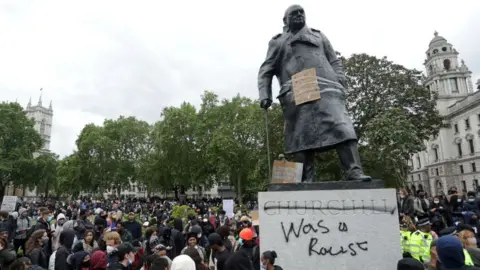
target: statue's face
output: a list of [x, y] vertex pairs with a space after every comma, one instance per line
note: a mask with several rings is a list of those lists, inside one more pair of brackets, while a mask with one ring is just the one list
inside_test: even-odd
[[294, 30], [303, 28], [306, 22], [305, 19], [305, 13], [302, 7], [298, 6], [293, 6], [289, 8], [288, 19], [288, 25], [290, 29]]

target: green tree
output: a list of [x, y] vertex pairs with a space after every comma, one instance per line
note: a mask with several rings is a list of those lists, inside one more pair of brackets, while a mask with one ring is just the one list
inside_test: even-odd
[[135, 117], [124, 117], [122, 116], [115, 120], [105, 120], [103, 126], [98, 126], [91, 124], [85, 126], [76, 142], [78, 150], [76, 154], [79, 162], [74, 164], [79, 167], [79, 174], [78, 176], [84, 191], [93, 191], [99, 194], [106, 190], [112, 189], [120, 193], [123, 188], [129, 187], [130, 182], [136, 182], [140, 173], [141, 159], [150, 152], [149, 145], [150, 125], [144, 121], [137, 120]]
[[57, 179], [57, 167], [58, 155], [50, 152], [45, 152], [47, 153], [42, 153], [37, 157], [35, 159], [36, 172], [37, 180], [35, 183], [37, 189], [37, 193], [43, 193], [46, 199], [49, 195], [49, 191], [52, 190], [56, 191]]
[[409, 69], [389, 61], [385, 57], [380, 59], [366, 54], [355, 54], [343, 60], [347, 79], [349, 87], [347, 91], [347, 108], [353, 119], [354, 126], [361, 145], [361, 154], [363, 158], [363, 165], [368, 173], [375, 177], [383, 178], [391, 186], [399, 185], [405, 180], [408, 169], [408, 159], [412, 154], [425, 149], [424, 142], [437, 134], [439, 130], [443, 125], [442, 118], [436, 109], [436, 96], [421, 84], [422, 75], [420, 71]]
[[34, 121], [28, 118], [22, 107], [17, 103], [2, 102], [0, 105], [0, 193], [0, 199], [3, 199], [6, 186], [10, 183], [26, 185], [30, 185], [35, 179], [31, 172], [24, 170], [34, 167], [35, 162], [33, 156], [36, 151], [40, 150], [43, 144], [43, 140], [39, 134], [34, 128]]

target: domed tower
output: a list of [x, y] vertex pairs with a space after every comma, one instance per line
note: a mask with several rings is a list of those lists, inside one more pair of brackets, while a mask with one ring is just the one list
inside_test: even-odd
[[430, 91], [438, 93], [437, 107], [441, 115], [445, 115], [449, 106], [473, 92], [473, 85], [471, 79], [471, 75], [472, 73], [465, 64], [463, 60], [459, 63], [458, 58], [458, 53], [453, 47], [444, 37], [438, 35], [438, 32], [434, 32], [434, 37], [431, 41], [428, 49], [426, 52], [426, 59], [424, 63], [427, 76], [424, 82], [425, 85]]

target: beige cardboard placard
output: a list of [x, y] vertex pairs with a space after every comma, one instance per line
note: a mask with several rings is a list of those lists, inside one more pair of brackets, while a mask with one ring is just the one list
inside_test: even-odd
[[316, 73], [316, 68], [311, 68], [297, 73], [292, 76], [292, 86], [296, 105], [299, 105], [308, 102], [320, 99], [321, 98], [320, 93], [320, 89], [317, 82]]
[[296, 183], [301, 182], [302, 175], [303, 169], [303, 164], [301, 163], [290, 162], [282, 160], [275, 160], [273, 165], [272, 176], [272, 183]]

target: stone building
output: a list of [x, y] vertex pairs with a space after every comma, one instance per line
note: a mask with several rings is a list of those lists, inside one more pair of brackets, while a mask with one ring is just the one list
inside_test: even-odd
[[[411, 170], [407, 180], [408, 187], [411, 191], [424, 190], [428, 193], [434, 195], [444, 193], [451, 187], [456, 187], [460, 190], [476, 190], [479, 184], [480, 174], [480, 91], [474, 92], [471, 76], [472, 72], [468, 68], [463, 60], [459, 61], [457, 51], [446, 39], [435, 32], [434, 37], [431, 41], [426, 52], [426, 59], [424, 63], [426, 70], [426, 77], [424, 84], [430, 91], [438, 93], [437, 108], [450, 126], [440, 130], [438, 136], [426, 142], [427, 149], [423, 152], [415, 154], [410, 161]], [[480, 89], [480, 79], [477, 85]]]

